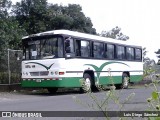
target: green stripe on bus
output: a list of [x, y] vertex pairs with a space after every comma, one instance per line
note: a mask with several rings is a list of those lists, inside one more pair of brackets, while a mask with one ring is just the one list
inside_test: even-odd
[[[42, 80], [40, 83], [39, 81], [37, 82], [32, 80], [28, 81], [29, 80], [22, 81], [22, 87], [45, 87], [43, 88], [48, 87], [81, 87], [79, 80], [82, 78], [76, 77], [69, 77], [67, 78], [62, 78], [62, 80]], [[116, 76], [108, 77], [102, 76], [100, 79], [99, 84], [121, 84], [122, 82], [122, 76]], [[142, 75], [132, 75], [130, 79], [130, 82], [138, 82], [142, 80]]]

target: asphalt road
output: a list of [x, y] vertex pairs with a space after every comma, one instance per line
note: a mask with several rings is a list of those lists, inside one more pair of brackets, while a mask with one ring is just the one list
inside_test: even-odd
[[[80, 94], [79, 92], [72, 90], [74, 91], [62, 92], [58, 92], [57, 94], [51, 95], [47, 93], [43, 93], [31, 92], [27, 93], [23, 92], [13, 92], [9, 93], [5, 92], [0, 92], [0, 111], [88, 111], [93, 110], [92, 108], [87, 106], [87, 104], [91, 105], [91, 107], [93, 103], [94, 109], [98, 109], [93, 100], [88, 94]], [[151, 97], [152, 88], [137, 87], [133, 87], [128, 89], [122, 90], [116, 90], [116, 93], [119, 98], [120, 104], [124, 104], [123, 110], [128, 111], [142, 111], [148, 109], [147, 98]], [[120, 110], [119, 106], [118, 105], [114, 103], [114, 101], [110, 99], [107, 105], [104, 105], [103, 108], [107, 107], [108, 112], [109, 111], [116, 111]], [[108, 91], [103, 91], [95, 93], [91, 94], [94, 95], [99, 103], [105, 99], [106, 97], [106, 93], [108, 93]], [[127, 97], [132, 94], [136, 94], [130, 100], [125, 103], [124, 102]], [[67, 119], [72, 119], [81, 120], [85, 118], [64, 118]], [[59, 120], [60, 119], [65, 119], [63, 118], [56, 117], [55, 119]], [[79, 103], [74, 100], [79, 100], [83, 103]], [[34, 117], [34, 120], [39, 120], [40, 118], [35, 119]], [[54, 119], [52, 118], [45, 118], [48, 119]], [[160, 90], [160, 87], [157, 88]]]

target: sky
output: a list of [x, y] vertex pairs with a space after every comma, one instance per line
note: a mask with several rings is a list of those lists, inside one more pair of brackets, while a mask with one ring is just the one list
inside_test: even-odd
[[[130, 38], [129, 40], [137, 43], [142, 46], [147, 48], [147, 56], [151, 59], [157, 60], [156, 54], [154, 52], [160, 49], [160, 42], [158, 42], [160, 39], [160, 9], [159, 4], [160, 6], [160, 0], [48, 0], [48, 3], [67, 5], [70, 4], [79, 4], [82, 8], [82, 12], [87, 16], [85, 17], [90, 17], [94, 27], [98, 33], [101, 33], [103, 30], [108, 31], [117, 26], [121, 28], [121, 32], [126, 35]], [[13, 3], [21, 1], [22, 0], [12, 0]]]

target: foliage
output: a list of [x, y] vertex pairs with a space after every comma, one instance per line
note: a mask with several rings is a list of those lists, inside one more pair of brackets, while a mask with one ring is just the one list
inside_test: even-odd
[[40, 1], [34, 0], [22, 0], [21, 2], [17, 2], [15, 6], [14, 4], [12, 11], [12, 14], [14, 14], [20, 25], [24, 27], [28, 34], [32, 34], [45, 31], [59, 29], [66, 29], [79, 31], [87, 33], [96, 34], [96, 30], [93, 28], [92, 27], [93, 25], [90, 19], [91, 18], [86, 17], [82, 11], [82, 9], [80, 5], [72, 4], [67, 5], [69, 6], [64, 6], [55, 4], [51, 4], [47, 3], [47, 0], [38, 0]]
[[128, 40], [129, 38], [129, 37], [125, 35], [121, 32], [120, 33], [121, 29], [121, 27], [120, 29], [117, 25], [116, 27], [109, 31], [102, 31], [101, 36], [106, 37], [107, 37], [119, 40]]
[[46, 18], [47, 10], [46, 12], [47, 5], [47, 1], [45, 0], [38, 0], [40, 1], [34, 0], [22, 0], [21, 2], [17, 2], [16, 5], [13, 6], [12, 13], [16, 18], [16, 19], [22, 27], [26, 30], [28, 34], [33, 34], [41, 31], [45, 31], [46, 29], [45, 22], [47, 21]]
[[[87, 103], [84, 101], [80, 99], [75, 96], [73, 96], [73, 99], [78, 103], [86, 107], [88, 107], [93, 110], [97, 111], [101, 111], [104, 117], [108, 120], [110, 120], [110, 118], [106, 112], [110, 110], [109, 105], [110, 101], [113, 101], [115, 105], [117, 105], [118, 108], [116, 109], [119, 111], [123, 111], [125, 110], [124, 105], [128, 102], [133, 98], [135, 94], [134, 92], [128, 95], [128, 97], [127, 97], [122, 101], [120, 100], [120, 96], [123, 91], [123, 89], [119, 90], [121, 91], [116, 91], [115, 89], [116, 87], [114, 86], [113, 79], [111, 76], [111, 74], [109, 70], [108, 73], [109, 71], [109, 76], [108, 76], [112, 82], [113, 83], [110, 87], [109, 92], [108, 90], [105, 94], [104, 92], [105, 95], [104, 99], [100, 99], [90, 91], [88, 91], [87, 96], [93, 100], [93, 102]], [[87, 89], [85, 85], [85, 81], [84, 79], [80, 79], [81, 86], [82, 86], [84, 90]], [[99, 90], [105, 90], [105, 86], [99, 86]], [[119, 119], [123, 119], [125, 118], [121, 118]]]
[[[21, 78], [21, 60], [17, 60], [17, 56], [16, 58], [15, 53], [18, 54], [19, 57], [23, 56], [22, 55], [22, 51], [17, 51], [13, 50], [15, 51], [9, 50], [10, 51], [6, 50], [5, 50], [3, 51], [4, 55], [5, 56], [1, 56], [1, 58], [0, 63], [1, 61], [0, 68], [0, 83], [3, 84], [8, 84], [9, 82], [9, 70], [10, 72], [10, 83], [19, 83]], [[9, 65], [8, 63], [9, 61]]]
[[[151, 88], [152, 89], [151, 96], [152, 97], [148, 98], [147, 97], [148, 107], [147, 111], [155, 111], [160, 112], [160, 90], [159, 92], [158, 88], [160, 81], [156, 79], [159, 78], [160, 78], [159, 76], [154, 74], [156, 77], [152, 77], [151, 79], [152, 81], [153, 82], [148, 85], [144, 85], [148, 88]], [[150, 117], [149, 116], [149, 120], [155, 119], [153, 120], [159, 120], [160, 118], [160, 117], [154, 117], [156, 118]], [[155, 70], [150, 70], [148, 74], [153, 74], [151, 73]]]
[[[19, 24], [10, 13], [11, 6], [12, 4], [10, 0], [1, 0], [0, 3], [0, 62], [3, 64], [0, 64], [0, 84], [8, 84], [9, 82], [8, 68], [7, 59], [8, 59], [7, 54], [7, 49], [20, 49], [21, 45], [21, 39], [24, 34], [25, 36], [25, 31], [21, 26], [20, 28]], [[20, 75], [15, 73], [11, 73], [11, 78], [14, 83], [18, 81], [19, 83], [20, 81]], [[16, 61], [13, 69], [16, 70], [17, 65], [16, 63]], [[13, 58], [14, 57], [10, 58], [13, 59]]]
[[143, 67], [144, 71], [144, 74], [148, 76], [145, 78], [149, 77], [147, 78], [150, 79], [154, 76], [156, 75], [154, 74], [159, 74], [160, 73], [160, 69], [158, 65], [157, 65], [155, 61], [147, 57], [146, 57], [144, 61]]
[[159, 48], [157, 52], [154, 52], [158, 55], [157, 56], [159, 59], [157, 64], [160, 65], [160, 50]]
[[[120, 100], [120, 96], [123, 91], [123, 89], [119, 91], [115, 91], [115, 86], [113, 84], [110, 88], [110, 90], [105, 93], [105, 98], [102, 100], [100, 100], [98, 96], [95, 95], [89, 91], [87, 94], [92, 101], [93, 99], [93, 102], [86, 103], [85, 101], [80, 99], [75, 96], [73, 96], [73, 99], [78, 103], [86, 107], [88, 107], [93, 110], [100, 111], [101, 111], [104, 117], [108, 120], [110, 120], [110, 118], [107, 114], [107, 110], [108, 111], [110, 110], [109, 106], [109, 102], [112, 101], [118, 106], [117, 112], [118, 111], [125, 111], [125, 109], [124, 105], [134, 97], [135, 93], [132, 93], [128, 95], [128, 97], [121, 101]], [[157, 77], [151, 77], [152, 83], [145, 85], [147, 87], [152, 89], [151, 96], [150, 98], [146, 98], [147, 103], [148, 101], [148, 106], [147, 110], [143, 110], [145, 111], [152, 112], [152, 111], [157, 112], [158, 115], [160, 111], [160, 92], [158, 88], [160, 81], [159, 81], [155, 78], [160, 78], [160, 74], [159, 76], [155, 74], [156, 73], [154, 69], [148, 68], [150, 69], [146, 69], [144, 73], [144, 78], [149, 75], [152, 75], [154, 73], [154, 75]], [[143, 119], [155, 120], [159, 120], [160, 118], [160, 117], [148, 117]], [[85, 79], [80, 79], [80, 83], [82, 84], [82, 87], [85, 87], [84, 80]], [[121, 119], [127, 119], [129, 118], [125, 118], [121, 117], [123, 118], [118, 118]], [[111, 78], [110, 78], [111, 80], [113, 79]]]
[[12, 49], [18, 49], [20, 46], [22, 36], [25, 32], [24, 30], [19, 27], [18, 22], [8, 18], [9, 19], [1, 19], [0, 22], [0, 33], [1, 31], [0, 40], [0, 48], [1, 50], [9, 48]]
[[[124, 105], [128, 102], [134, 97], [135, 93], [132, 93], [122, 101], [120, 101], [120, 96], [122, 92], [122, 89], [121, 91], [117, 91], [115, 90], [115, 86], [110, 86], [110, 90], [103, 94], [105, 94], [104, 97], [105, 95], [104, 99], [99, 99], [99, 97], [95, 95], [93, 94], [95, 93], [88, 92], [87, 95], [90, 99], [91, 97], [92, 102], [90, 102], [88, 103], [83, 100], [80, 100], [82, 99], [75, 97], [77, 96], [73, 96], [73, 99], [78, 103], [95, 111], [102, 111], [103, 115], [106, 119], [110, 120], [110, 118], [107, 114], [107, 111], [110, 111], [109, 105], [110, 101], [113, 101], [116, 106], [117, 104], [117, 110], [119, 111], [123, 111], [125, 110]], [[119, 118], [122, 119], [124, 118]]]
[[[9, 77], [8, 72], [0, 72], [0, 84], [9, 84]], [[11, 83], [20, 83], [20, 79], [21, 77], [20, 78], [21, 75], [17, 73], [11, 73]]]
[[2, 0], [0, 8], [1, 9], [0, 14], [0, 52], [1, 50], [0, 54], [0, 58], [1, 60], [3, 55], [4, 57], [4, 53], [3, 51], [9, 48], [12, 49], [19, 49], [21, 43], [21, 39], [24, 34], [25, 34], [25, 30], [19, 26], [18, 22], [11, 16], [10, 17], [10, 13], [8, 12], [11, 7], [11, 1], [9, 0]]
[[142, 51], [143, 51], [143, 62], [145, 62], [148, 58], [147, 59], [146, 55], [148, 51], [147, 52], [146, 47], [144, 47]]
[[[22, 27], [19, 26], [19, 24], [9, 12], [12, 4], [10, 0], [1, 0], [0, 3], [0, 63], [1, 61], [0, 68], [0, 83], [3, 84], [7, 84], [9, 83], [8, 80], [9, 79], [8, 74], [8, 63], [7, 58], [8, 60], [7, 53], [7, 49], [20, 49], [21, 47], [21, 39], [23, 35], [25, 35], [26, 32], [25, 31]], [[11, 73], [11, 76], [12, 82], [17, 81], [18, 76], [21, 76], [19, 75], [14, 74], [16, 73]], [[16, 70], [17, 65], [15, 61], [14, 64], [14, 70]], [[13, 59], [13, 58], [14, 57], [10, 58]]]
[[0, 84], [8, 84], [8, 73], [6, 72], [0, 72]]
[[160, 58], [160, 57], [159, 53], [160, 55], [160, 50], [159, 48], [157, 52], [155, 52], [158, 56], [156, 57]]

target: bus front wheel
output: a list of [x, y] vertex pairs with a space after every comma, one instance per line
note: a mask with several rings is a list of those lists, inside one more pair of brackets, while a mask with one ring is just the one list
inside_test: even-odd
[[81, 91], [86, 93], [87, 92], [91, 92], [91, 84], [92, 86], [91, 81], [91, 76], [87, 73], [85, 73], [83, 79], [84, 77], [83, 87], [82, 85]]

